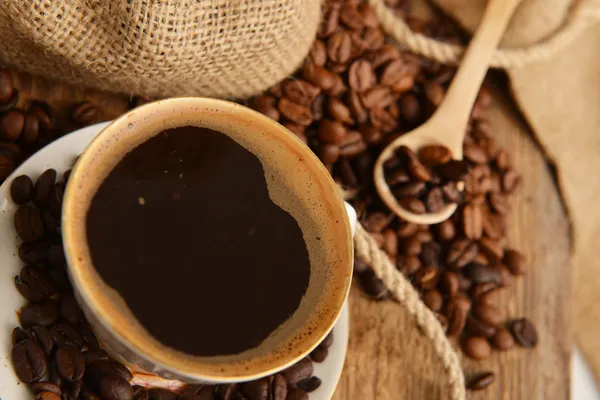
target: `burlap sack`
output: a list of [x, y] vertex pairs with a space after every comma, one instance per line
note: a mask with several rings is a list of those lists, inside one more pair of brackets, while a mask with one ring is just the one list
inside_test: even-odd
[[[557, 166], [560, 189], [567, 205], [573, 228], [573, 329], [576, 341], [593, 368], [596, 378], [600, 380], [600, 287], [600, 257], [597, 249], [600, 236], [600, 179], [596, 176], [600, 170], [600, 28], [600, 0], [524, 0], [517, 10], [501, 44], [505, 50], [494, 58], [495, 65], [507, 67], [511, 88], [518, 105], [548, 156]], [[485, 0], [432, 0], [471, 33], [477, 27], [486, 4]], [[457, 52], [415, 36], [395, 26], [397, 36], [410, 47], [438, 60], [451, 62], [457, 58]]]
[[0, 0], [0, 63], [42, 76], [110, 91], [153, 97], [196, 95], [227, 98], [244, 98], [259, 93], [292, 73], [307, 54], [315, 35], [319, 20], [321, 0], [73, 0], [67, 1], [45, 0]]

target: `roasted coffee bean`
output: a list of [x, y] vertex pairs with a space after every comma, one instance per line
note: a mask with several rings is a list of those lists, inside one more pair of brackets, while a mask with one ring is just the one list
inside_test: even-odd
[[476, 240], [481, 238], [483, 234], [483, 227], [482, 214], [481, 207], [475, 204], [471, 203], [466, 205], [463, 210], [462, 219], [463, 229], [465, 236], [469, 239]]
[[57, 369], [55, 363], [50, 362], [48, 366], [48, 375], [49, 381], [59, 387], [62, 387], [64, 382], [62, 378], [59, 373], [58, 375]]
[[[91, 390], [99, 395], [102, 399], [113, 400], [133, 400], [133, 390], [130, 384], [125, 379], [121, 378], [118, 374], [106, 373], [106, 366], [99, 360], [88, 365], [85, 370], [84, 379], [85, 383]], [[149, 397], [153, 399], [151, 392]]]
[[44, 392], [48, 392], [53, 393], [60, 397], [62, 395], [62, 391], [59, 387], [54, 384], [50, 382], [45, 381], [43, 382], [37, 382], [32, 384], [31, 387], [35, 394], [38, 394]]
[[73, 382], [68, 382], [65, 384], [65, 388], [63, 388], [63, 393], [64, 391], [63, 398], [65, 395], [70, 396], [66, 398], [76, 400], [79, 398], [82, 389], [82, 385], [81, 381], [71, 381]]
[[10, 100], [14, 93], [14, 88], [12, 80], [12, 75], [10, 71], [6, 69], [0, 69], [0, 104], [6, 103]]
[[280, 117], [280, 113], [276, 106], [276, 99], [271, 96], [267, 95], [262, 95], [254, 98], [249, 103], [250, 107], [276, 121], [279, 121]]
[[[134, 400], [148, 400], [150, 399], [149, 394], [146, 388], [143, 387], [138, 385], [134, 385], [136, 386], [133, 386], [133, 390]], [[183, 395], [186, 393], [185, 391], [181, 394]]]
[[500, 284], [501, 280], [499, 268], [497, 266], [493, 266], [474, 263], [471, 263], [465, 267], [464, 272], [465, 276], [470, 279], [474, 283], [484, 283], [491, 282], [495, 284]]
[[341, 122], [332, 120], [322, 119], [319, 125], [319, 138], [322, 142], [331, 144], [340, 145], [344, 142], [344, 138], [346, 137], [347, 133], [346, 129]]
[[13, 345], [22, 341], [26, 339], [32, 339], [30, 333], [24, 330], [20, 327], [15, 327], [12, 332], [12, 343]]
[[431, 181], [431, 175], [427, 168], [419, 160], [417, 156], [411, 149], [406, 146], [400, 146], [396, 151], [399, 157], [405, 160], [409, 171], [412, 176], [416, 179], [425, 182]]
[[455, 183], [451, 182], [447, 182], [449, 183], [445, 184], [441, 187], [444, 197], [447, 202], [456, 203], [461, 203], [463, 199], [463, 196], [461, 191], [459, 191]]
[[510, 324], [510, 329], [517, 343], [521, 346], [527, 348], [532, 348], [536, 346], [538, 342], [538, 338], [537, 331], [535, 327], [529, 320], [525, 318], [521, 318], [514, 321]]
[[446, 241], [450, 241], [454, 238], [456, 234], [456, 230], [454, 225], [450, 219], [448, 219], [435, 226], [437, 231], [437, 234], [440, 240]]
[[83, 314], [78, 305], [74, 297], [70, 295], [66, 295], [61, 298], [59, 309], [59, 313], [60, 317], [75, 325], [84, 319]]
[[80, 334], [69, 323], [61, 322], [49, 328], [50, 333], [54, 340], [56, 346], [59, 347], [71, 346], [75, 347], [79, 349], [83, 346], [84, 342]]
[[10, 190], [12, 201], [19, 205], [23, 205], [27, 203], [31, 198], [33, 189], [33, 183], [30, 177], [25, 175], [21, 175], [16, 178], [12, 181]]
[[428, 212], [435, 213], [442, 210], [444, 208], [445, 204], [443, 193], [440, 188], [434, 187], [436, 188], [432, 188], [426, 196], [425, 202]]
[[490, 338], [496, 334], [497, 330], [496, 326], [480, 320], [476, 318], [469, 316], [466, 322], [466, 328], [468, 329], [469, 333], [475, 336], [481, 336], [486, 338]]
[[82, 125], [88, 125], [95, 121], [99, 118], [101, 113], [99, 108], [95, 105], [89, 102], [85, 102], [79, 105], [72, 111], [71, 117], [73, 120], [75, 122]]
[[310, 107], [315, 99], [320, 94], [321, 90], [317, 87], [303, 80], [299, 79], [285, 81], [282, 85], [283, 92], [286, 97], [290, 100], [295, 103], [303, 106]]
[[467, 385], [467, 389], [475, 391], [482, 390], [486, 388], [492, 384], [495, 380], [495, 374], [492, 372], [486, 372], [479, 374], [471, 379], [470, 379]]
[[313, 350], [309, 355], [311, 360], [318, 363], [325, 361], [328, 356], [328, 352], [329, 350], [327, 348], [318, 346], [318, 347]]
[[45, 207], [49, 204], [50, 200], [50, 192], [52, 188], [56, 181], [57, 174], [56, 170], [52, 169], [48, 169], [39, 176], [35, 183], [33, 193], [33, 201], [36, 206], [41, 207]]
[[313, 43], [310, 50], [308, 57], [309, 61], [314, 64], [322, 67], [326, 64], [327, 60], [327, 52], [325, 44], [320, 40], [316, 39]]
[[463, 351], [467, 356], [476, 360], [480, 360], [487, 359], [491, 354], [491, 349], [490, 345], [484, 337], [476, 336], [467, 337], [462, 346]]
[[421, 267], [421, 262], [418, 257], [414, 256], [402, 256], [404, 257], [398, 260], [398, 265], [402, 267], [399, 269], [407, 275], [412, 275], [418, 271]]
[[480, 248], [490, 260], [498, 261], [502, 259], [504, 251], [498, 242], [486, 237], [482, 237], [478, 242]]
[[432, 289], [436, 287], [439, 280], [439, 271], [436, 267], [430, 266], [426, 266], [421, 268], [415, 273], [414, 278], [414, 284], [418, 287], [424, 290]]
[[49, 275], [52, 280], [58, 289], [64, 292], [72, 292], [72, 288], [68, 277], [64, 268], [56, 268], [49, 271]]
[[504, 253], [503, 259], [502, 260], [503, 264], [507, 266], [510, 271], [513, 275], [522, 275], [525, 273], [524, 266], [525, 259], [523, 255], [517, 251], [512, 249], [507, 249]]
[[[428, 241], [422, 244], [422, 248], [421, 252], [419, 256], [424, 265], [439, 266], [440, 260], [440, 255], [442, 250], [440, 244], [436, 242]], [[421, 235], [429, 233], [427, 232], [419, 232], [419, 240]]]
[[402, 241], [400, 246], [401, 250], [404, 255], [414, 256], [418, 256], [421, 252], [422, 248], [422, 242], [414, 236], [410, 238]]
[[353, 122], [352, 116], [350, 111], [348, 107], [340, 100], [334, 97], [329, 97], [327, 104], [328, 115], [333, 119], [346, 124], [352, 124]]
[[86, 365], [98, 360], [108, 360], [109, 358], [108, 354], [104, 350], [98, 348], [94, 349], [87, 350], [82, 353], [84, 357]]
[[451, 181], [462, 181], [468, 173], [469, 168], [467, 162], [463, 161], [455, 160], [452, 160], [440, 165], [436, 168], [436, 172], [442, 177]]
[[330, 60], [336, 63], [343, 64], [347, 63], [350, 59], [351, 55], [352, 40], [350, 34], [344, 31], [339, 31], [332, 34], [327, 40], [327, 52], [329, 60]]
[[39, 381], [46, 374], [47, 368], [47, 364], [45, 355], [41, 347], [31, 340], [27, 339], [13, 345], [11, 353], [11, 357], [14, 369], [16, 374], [20, 380], [28, 384]]
[[451, 300], [446, 307], [445, 317], [447, 318], [448, 326], [446, 332], [448, 336], [456, 336], [461, 333], [464, 328], [466, 321], [468, 311], [459, 303]]
[[31, 302], [38, 302], [47, 299], [55, 293], [56, 289], [50, 278], [42, 268], [33, 266], [26, 266], [22, 268], [19, 276], [15, 277], [15, 286], [21, 295]]
[[28, 328], [34, 326], [49, 326], [55, 323], [58, 319], [58, 312], [56, 303], [50, 300], [37, 304], [31, 304], [22, 308], [20, 312], [20, 318], [21, 326]]
[[89, 327], [84, 325], [79, 325], [78, 330], [84, 341], [86, 347], [90, 349], [96, 349], [100, 346], [98, 341], [95, 335]]
[[484, 164], [488, 162], [485, 151], [480, 147], [473, 144], [466, 144], [463, 148], [463, 152], [465, 157], [470, 161], [476, 164]]
[[294, 387], [289, 387], [288, 389], [288, 393], [286, 399], [287, 400], [309, 400], [309, 395], [304, 391], [298, 388]]
[[282, 115], [297, 124], [304, 126], [308, 126], [313, 121], [311, 110], [307, 107], [294, 103], [286, 98], [282, 98], [278, 104], [278, 108], [281, 114]]
[[353, 63], [350, 67], [348, 71], [348, 81], [350, 88], [354, 89], [356, 92], [361, 93], [375, 86], [376, 82], [376, 78], [375, 73], [373, 68], [369, 62], [363, 59], [359, 59]]
[[54, 185], [50, 190], [49, 201], [48, 206], [52, 216], [59, 220], [61, 216], [63, 197], [64, 193], [62, 188], [58, 185]]
[[442, 296], [438, 290], [432, 289], [434, 290], [429, 290], [423, 293], [423, 301], [427, 306], [430, 309], [435, 312], [439, 312], [442, 308], [443, 300]]
[[458, 239], [453, 242], [448, 250], [446, 262], [451, 265], [461, 268], [468, 264], [474, 259], [478, 252], [477, 244], [467, 239]]
[[507, 200], [505, 196], [499, 193], [491, 193], [488, 197], [490, 203], [492, 207], [495, 212], [501, 215], [507, 215], [510, 210]]
[[384, 244], [383, 249], [389, 256], [393, 258], [397, 256], [398, 250], [398, 237], [392, 229], [388, 229], [383, 232], [384, 238]]
[[42, 238], [44, 235], [44, 226], [40, 210], [30, 206], [21, 206], [16, 212], [14, 218], [14, 224], [19, 238], [25, 242], [32, 242]]
[[33, 115], [37, 118], [39, 122], [40, 128], [47, 132], [53, 130], [55, 125], [55, 121], [54, 114], [50, 106], [46, 103], [36, 101], [28, 108], [27, 114]]
[[34, 400], [64, 400], [65, 398], [58, 395], [52, 392], [39, 392], [34, 398]]
[[453, 272], [449, 271], [445, 271], [440, 278], [440, 283], [441, 287], [446, 294], [451, 297], [457, 294], [459, 290], [459, 278], [457, 274]]
[[57, 370], [61, 377], [72, 382], [80, 380], [83, 376], [85, 369], [85, 361], [81, 352], [76, 348], [68, 346], [69, 347], [61, 347], [57, 349], [55, 356], [55, 361], [57, 368]]
[[426, 211], [426, 207], [424, 203], [416, 197], [406, 197], [397, 201], [402, 207], [411, 212], [415, 214], [424, 214]]
[[308, 378], [301, 381], [297, 383], [296, 387], [308, 393], [312, 392], [319, 388], [322, 382], [320, 381], [322, 380], [317, 377], [313, 376], [313, 377]]
[[[185, 388], [180, 394], [177, 400], [212, 400], [215, 390], [214, 386], [200, 385], [192, 385]], [[134, 397], [135, 395], [135, 387], [134, 388]], [[149, 396], [146, 392], [146, 394], [149, 399]], [[137, 397], [134, 398], [137, 400]]]
[[3, 114], [0, 118], [0, 138], [5, 141], [9, 142], [13, 142], [17, 140], [21, 135], [23, 131], [25, 123], [25, 115], [22, 110], [13, 109]]
[[428, 145], [419, 149], [418, 154], [419, 159], [425, 164], [429, 166], [434, 166], [445, 163], [451, 160], [452, 155], [449, 149], [444, 146], [440, 145]]
[[178, 396], [177, 393], [171, 391], [167, 389], [161, 388], [150, 388], [148, 391], [150, 399], [151, 400], [177, 400]]
[[501, 315], [499, 310], [494, 306], [490, 304], [484, 303], [478, 303], [474, 308], [474, 312], [477, 318], [492, 325], [497, 326], [501, 324], [503, 319]]
[[369, 120], [375, 128], [385, 133], [389, 133], [395, 130], [397, 126], [397, 120], [390, 112], [383, 108], [373, 108], [368, 112], [368, 116]]
[[348, 131], [348, 134], [344, 138], [340, 146], [340, 155], [345, 157], [352, 158], [358, 156], [362, 153], [367, 149], [367, 145], [362, 139], [362, 135], [357, 131]]
[[24, 123], [22, 133], [19, 139], [19, 143], [26, 146], [34, 144], [38, 139], [40, 132], [40, 122], [37, 116], [27, 111], [24, 118]]
[[508, 350], [514, 347], [515, 341], [511, 333], [504, 329], [498, 329], [494, 336], [489, 340], [494, 348], [503, 351]]
[[413, 182], [402, 184], [396, 185], [393, 189], [393, 193], [396, 198], [417, 197], [421, 196], [426, 190], [426, 182], [421, 182], [415, 181], [417, 182]]
[[323, 90], [328, 90], [332, 88], [336, 84], [338, 76], [324, 68], [314, 64], [305, 64], [302, 70], [302, 77], [311, 83]]
[[365, 293], [370, 297], [376, 300], [382, 300], [387, 299], [391, 296], [389, 292], [383, 283], [375, 274], [370, 268], [359, 276], [359, 282]]
[[379, 85], [374, 87], [367, 90], [361, 94], [361, 100], [363, 105], [369, 110], [374, 109], [384, 109], [392, 104], [395, 100], [395, 96], [388, 87]]
[[519, 174], [513, 169], [509, 169], [503, 173], [502, 178], [502, 187], [505, 192], [509, 193], [513, 193], [517, 189], [521, 182], [521, 178]]
[[40, 326], [35, 326], [31, 328], [31, 335], [33, 339], [44, 351], [47, 356], [50, 356], [54, 347], [54, 338], [50, 335], [49, 331], [46, 327]]
[[304, 358], [298, 362], [290, 367], [281, 372], [281, 374], [289, 385], [294, 385], [300, 381], [313, 375], [313, 365], [310, 359]]
[[338, 145], [330, 144], [325, 144], [320, 146], [317, 154], [319, 158], [325, 165], [332, 164], [338, 160], [340, 156], [340, 149]]
[[250, 399], [261, 400], [268, 400], [269, 396], [269, 385], [268, 378], [264, 378], [259, 380], [243, 383], [241, 384], [239, 390], [246, 396]]
[[63, 247], [61, 243], [52, 243], [49, 247], [47, 254], [47, 258], [50, 265], [56, 268], [61, 268], [65, 266], [65, 258], [64, 251]]

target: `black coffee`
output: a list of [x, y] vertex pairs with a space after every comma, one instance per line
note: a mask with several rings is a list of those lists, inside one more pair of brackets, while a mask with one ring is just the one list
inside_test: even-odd
[[224, 134], [204, 128], [183, 127], [164, 131], [135, 148], [120, 161], [104, 181], [93, 198], [87, 216], [87, 237], [93, 264], [105, 282], [119, 293], [144, 327], [161, 343], [189, 354], [206, 356], [234, 354], [257, 346], [296, 310], [308, 286], [310, 271], [308, 251], [297, 221], [270, 199], [263, 167], [256, 156]]

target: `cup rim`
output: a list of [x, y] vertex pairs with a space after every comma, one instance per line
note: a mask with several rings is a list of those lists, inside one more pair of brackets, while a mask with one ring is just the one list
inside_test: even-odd
[[[247, 107], [233, 102], [217, 99], [197, 97], [177, 97], [147, 103], [124, 114], [110, 123], [95, 137], [82, 154], [73, 169], [65, 192], [62, 217], [63, 239], [68, 272], [76, 292], [94, 315], [99, 324], [123, 345], [140, 357], [163, 370], [182, 378], [188, 378], [192, 380], [225, 383], [253, 380], [276, 373], [292, 365], [309, 354], [325, 337], [332, 329], [340, 314], [349, 293], [352, 277], [352, 268], [353, 252], [351, 226], [344, 203], [334, 181], [325, 167], [311, 150], [289, 130], [277, 122]], [[113, 323], [109, 314], [102, 312], [105, 307], [101, 306], [82, 278], [82, 272], [79, 264], [72, 253], [73, 235], [70, 210], [77, 197], [77, 190], [73, 188], [80, 179], [83, 171], [77, 166], [89, 164], [88, 156], [96, 151], [99, 145], [116, 133], [123, 124], [127, 125], [135, 113], [144, 112], [162, 108], [171, 108], [190, 103], [198, 107], [200, 114], [209, 108], [224, 112], [241, 114], [242, 120], [252, 119], [260, 124], [266, 124], [275, 132], [279, 131], [284, 134], [288, 141], [295, 149], [314, 161], [312, 172], [319, 175], [319, 180], [329, 185], [334, 193], [331, 199], [335, 204], [344, 225], [347, 242], [348, 260], [341, 289], [337, 295], [329, 297], [335, 299], [335, 308], [332, 319], [325, 325], [321, 326], [313, 340], [303, 342], [303, 350], [294, 356], [288, 353], [277, 362], [273, 359], [268, 367], [261, 370], [256, 369], [246, 374], [227, 374], [216, 372], [223, 363], [207, 363], [214, 372], [208, 372], [205, 368], [202, 372], [180, 365], [174, 366], [168, 358], [148, 354], [139, 345], [126, 339], [123, 334]]]

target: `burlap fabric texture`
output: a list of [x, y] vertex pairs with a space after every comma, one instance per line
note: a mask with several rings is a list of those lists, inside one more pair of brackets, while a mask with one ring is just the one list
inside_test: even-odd
[[257, 94], [291, 74], [305, 57], [315, 36], [319, 20], [321, 0], [73, 0], [67, 1], [45, 0], [7, 0], [0, 3], [0, 63], [41, 76], [109, 91], [152, 97], [192, 95], [226, 98], [243, 98]]

